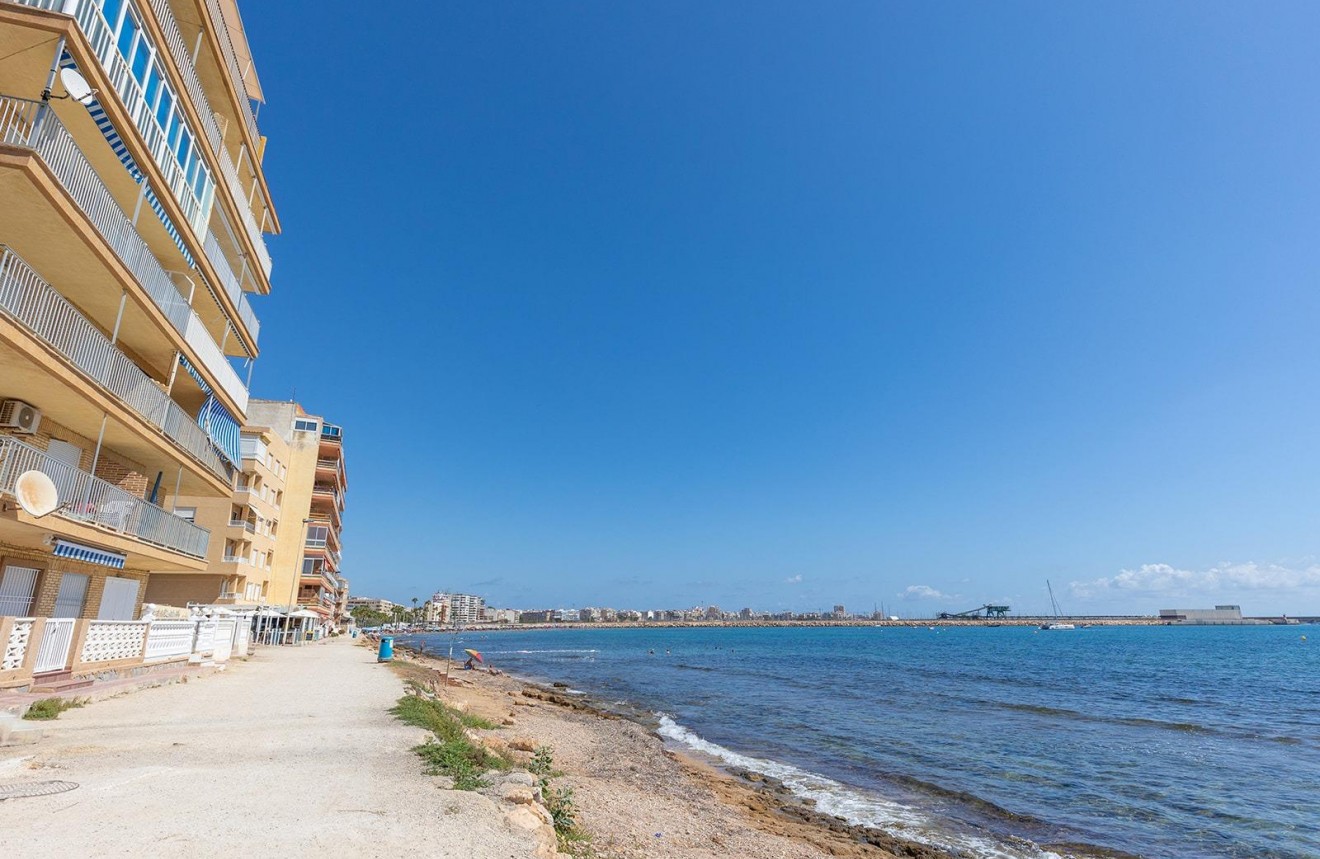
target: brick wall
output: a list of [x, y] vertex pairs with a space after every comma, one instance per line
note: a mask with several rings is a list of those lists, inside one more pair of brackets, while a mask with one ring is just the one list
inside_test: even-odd
[[38, 578], [33, 612], [33, 616], [50, 616], [54, 609], [63, 573], [74, 573], [86, 575], [90, 578], [80, 617], [95, 618], [99, 610], [106, 578], [110, 576], [137, 580], [139, 584], [135, 616], [140, 615], [140, 610], [147, 587], [148, 572], [133, 570], [115, 570], [102, 566], [56, 557], [47, 553], [25, 547], [0, 544], [0, 565], [13, 565], [37, 568], [40, 572]]
[[[125, 457], [103, 445], [94, 475], [140, 498], [144, 497], [154, 479], [146, 477], [147, 467]], [[93, 458], [96, 450], [96, 439], [83, 436], [43, 416], [38, 432], [31, 434], [22, 434], [6, 428], [0, 428], [0, 434], [10, 435], [36, 448], [47, 450], [53, 438], [79, 447], [82, 451], [79, 466], [83, 471], [91, 471]]]

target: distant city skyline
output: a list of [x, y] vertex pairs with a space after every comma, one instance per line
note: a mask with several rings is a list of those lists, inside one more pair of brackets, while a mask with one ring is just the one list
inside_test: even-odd
[[[399, 65], [397, 21], [367, 4], [337, 3], [318, 16], [293, 3], [253, 4], [243, 12], [267, 98], [260, 117], [284, 234], [270, 239], [278, 288], [260, 301], [264, 346], [253, 377], [254, 395], [297, 400], [349, 428], [353, 485], [342, 567], [357, 591], [411, 598], [445, 586], [487, 592], [500, 603], [750, 601], [791, 610], [886, 601], [940, 611], [1000, 600], [1036, 612], [1048, 607], [1047, 577], [1068, 610], [1142, 612], [1173, 604], [1240, 603], [1249, 613], [1320, 612], [1320, 460], [1315, 323], [1320, 316], [1320, 184], [1312, 144], [1320, 135], [1317, 4], [1090, 4], [608, 3], [589, 0], [569, 15], [556, 4], [417, 4], [408, 15], [428, 45]], [[373, 121], [339, 122], [345, 102], [373, 105]], [[289, 32], [317, 50], [287, 50]], [[333, 146], [308, 144], [333, 126]], [[314, 326], [335, 339], [293, 336]]]

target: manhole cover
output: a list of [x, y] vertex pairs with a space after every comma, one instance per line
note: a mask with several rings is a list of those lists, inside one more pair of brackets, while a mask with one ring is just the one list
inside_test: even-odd
[[36, 797], [52, 795], [72, 790], [78, 787], [77, 783], [65, 781], [43, 781], [4, 785], [0, 785], [0, 801], [11, 799]]

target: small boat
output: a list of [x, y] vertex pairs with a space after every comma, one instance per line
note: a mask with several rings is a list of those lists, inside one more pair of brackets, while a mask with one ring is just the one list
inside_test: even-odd
[[[1052, 631], [1067, 630], [1075, 630], [1076, 626], [1071, 623], [1062, 622], [1060, 619], [1055, 621], [1041, 625], [1040, 629]], [[1055, 618], [1061, 618], [1062, 616], [1052, 591], [1052, 586], [1047, 578], [1047, 585]]]

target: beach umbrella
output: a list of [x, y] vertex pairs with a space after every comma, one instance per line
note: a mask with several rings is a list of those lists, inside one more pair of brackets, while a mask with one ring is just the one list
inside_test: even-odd
[[463, 651], [478, 662], [484, 663], [484, 659], [481, 654], [481, 653], [473, 649], [466, 649]]

